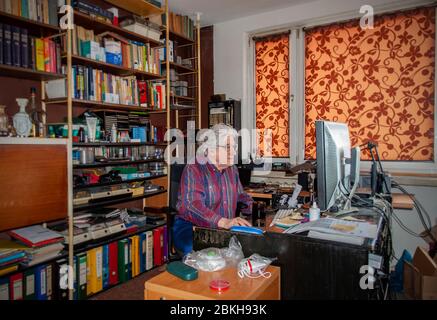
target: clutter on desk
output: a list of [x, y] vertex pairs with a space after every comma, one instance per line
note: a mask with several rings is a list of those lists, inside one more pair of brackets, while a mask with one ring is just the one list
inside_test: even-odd
[[235, 267], [244, 257], [241, 245], [237, 238], [234, 235], [230, 240], [228, 247], [220, 249], [218, 248], [208, 248], [195, 252], [189, 253], [184, 257], [183, 262], [189, 266], [202, 271], [211, 272], [222, 270], [226, 267]]

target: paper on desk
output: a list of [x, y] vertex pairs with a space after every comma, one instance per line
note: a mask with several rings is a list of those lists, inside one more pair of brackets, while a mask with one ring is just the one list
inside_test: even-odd
[[301, 224], [290, 228], [283, 232], [291, 234], [295, 233], [299, 233], [312, 230], [326, 233], [335, 234], [355, 236], [366, 238], [376, 238], [377, 234], [377, 226], [373, 224], [367, 222], [347, 221], [342, 219], [328, 218], [323, 218], [316, 221]]

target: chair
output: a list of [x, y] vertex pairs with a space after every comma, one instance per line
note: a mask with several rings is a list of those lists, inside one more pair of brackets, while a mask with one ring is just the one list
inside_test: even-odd
[[170, 185], [168, 189], [169, 195], [169, 203], [168, 207], [156, 209], [145, 207], [144, 212], [164, 213], [166, 214], [167, 220], [168, 239], [169, 247], [169, 261], [179, 260], [182, 258], [182, 254], [181, 254], [174, 248], [173, 237], [173, 233], [172, 231], [174, 222], [177, 214], [176, 203], [177, 203], [179, 186], [184, 168], [185, 168], [186, 164], [174, 164], [170, 166]]

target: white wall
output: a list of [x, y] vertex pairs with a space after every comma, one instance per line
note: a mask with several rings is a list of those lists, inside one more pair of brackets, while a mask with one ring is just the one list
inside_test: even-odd
[[[241, 99], [243, 111], [243, 128], [251, 120], [244, 116], [244, 109], [254, 107], [247, 105], [247, 81], [246, 77], [248, 73], [247, 67], [248, 35], [255, 32], [270, 30], [287, 26], [294, 26], [305, 25], [310, 21], [321, 20], [343, 14], [348, 17], [354, 12], [358, 17], [360, 6], [367, 4], [375, 6], [376, 10], [392, 6], [395, 2], [384, 0], [320, 0], [273, 11], [225, 22], [214, 25], [214, 85], [215, 93], [225, 93], [228, 98]], [[437, 187], [423, 187], [411, 186], [407, 189], [416, 195], [431, 216], [433, 224], [437, 223]], [[404, 248], [413, 253], [417, 245], [426, 246], [425, 242], [421, 239], [414, 238], [401, 229], [398, 224], [394, 222], [393, 229], [393, 241], [396, 255], [400, 257]], [[413, 210], [397, 210], [396, 213], [406, 225], [417, 232], [421, 232], [423, 229], [418, 218], [417, 213]], [[411, 1], [406, 2], [396, 1], [396, 5], [400, 6], [411, 5]]]

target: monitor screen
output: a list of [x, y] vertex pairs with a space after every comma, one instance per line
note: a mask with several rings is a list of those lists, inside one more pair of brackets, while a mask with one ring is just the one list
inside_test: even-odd
[[351, 147], [350, 143], [349, 130], [347, 125], [343, 123], [339, 123], [323, 121], [316, 121], [316, 137], [317, 175], [318, 203], [321, 210], [324, 211], [328, 210], [334, 205], [341, 194], [349, 192], [349, 180], [351, 171], [351, 167], [349, 159], [351, 158]]

